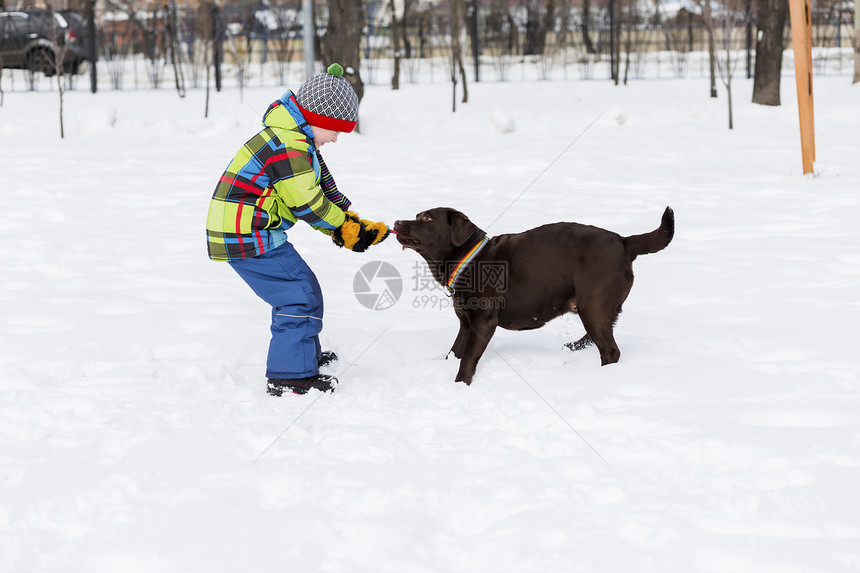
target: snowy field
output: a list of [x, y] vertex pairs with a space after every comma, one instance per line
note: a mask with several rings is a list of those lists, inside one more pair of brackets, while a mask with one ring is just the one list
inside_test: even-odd
[[[636, 259], [637, 280], [616, 329], [622, 360], [604, 368], [594, 347], [572, 354], [562, 345], [584, 334], [578, 318], [569, 315], [533, 332], [497, 331], [470, 387], [453, 383], [457, 361], [443, 359], [458, 329], [442, 291], [429, 288], [422, 260], [390, 240], [361, 255], [338, 249], [323, 235], [301, 225], [289, 236], [319, 276], [328, 305], [322, 343], [339, 353], [337, 393], [273, 398], [264, 393], [269, 310], [227, 265], [207, 260], [204, 220], [215, 181], [282, 87], [213, 93], [209, 118], [205, 120], [203, 91], [180, 99], [172, 90], [65, 94], [66, 139], [59, 139], [57, 93], [6, 93], [0, 112], [0, 471], [0, 571], [12, 573], [186, 573], [191, 572], [510, 573], [839, 573], [860, 570], [860, 139], [860, 87], [845, 76], [815, 78], [816, 174], [802, 176], [794, 78], [782, 81], [782, 107], [751, 105], [752, 81], [735, 78], [735, 130], [727, 130], [726, 92], [711, 100], [705, 80], [640, 81], [623, 88], [592, 80], [469, 84], [470, 102], [451, 112], [451, 87], [445, 83], [368, 88], [361, 106], [361, 131], [323, 149], [328, 165], [362, 217], [393, 223], [432, 206], [456, 206], [492, 236], [561, 220], [593, 224], [627, 235], [654, 230], [667, 204], [675, 210], [678, 233], [665, 251]], [[364, 264], [393, 264], [403, 283], [397, 304], [371, 311], [354, 296], [354, 279]], [[373, 279], [376, 292], [393, 283]]]

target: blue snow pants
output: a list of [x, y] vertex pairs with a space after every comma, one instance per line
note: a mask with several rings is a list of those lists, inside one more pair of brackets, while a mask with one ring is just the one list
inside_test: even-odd
[[269, 252], [256, 257], [228, 262], [231, 266], [259, 297], [272, 306], [271, 340], [268, 352], [266, 376], [271, 379], [294, 379], [312, 376], [318, 374], [318, 359], [320, 352], [319, 334], [322, 329], [323, 307], [323, 298], [317, 277], [291, 244], [287, 242]]

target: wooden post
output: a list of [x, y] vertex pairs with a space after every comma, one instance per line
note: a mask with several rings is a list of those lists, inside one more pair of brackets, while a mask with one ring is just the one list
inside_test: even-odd
[[812, 172], [815, 159], [813, 97], [811, 43], [811, 25], [809, 0], [789, 0], [793, 50], [794, 54], [798, 102], [803, 170], [804, 174]]

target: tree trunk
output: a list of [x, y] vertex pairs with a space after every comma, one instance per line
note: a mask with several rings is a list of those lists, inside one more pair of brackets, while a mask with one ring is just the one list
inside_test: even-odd
[[716, 50], [714, 28], [711, 7], [711, 0], [704, 0], [702, 7], [702, 12], [705, 23], [706, 32], [708, 39], [709, 62], [710, 80], [710, 97], [717, 98], [716, 81]]
[[542, 42], [543, 48], [542, 53], [546, 53], [546, 41], [548, 33], [554, 30], [556, 17], [556, 13], [558, 10], [557, 0], [545, 0], [545, 11], [543, 19], [542, 32], [543, 37]]
[[466, 9], [467, 31], [471, 47], [474, 70], [474, 78], [475, 82], [480, 82], [480, 61], [479, 28], [478, 15], [479, 9], [477, 0], [469, 0]]
[[393, 53], [394, 65], [394, 69], [392, 79], [392, 90], [399, 90], [400, 68], [401, 51], [400, 46], [400, 33], [401, 23], [398, 17], [394, 0], [390, 0], [389, 5], [391, 12], [391, 33], [390, 35]]
[[752, 102], [758, 104], [776, 106], [781, 105], [780, 96], [780, 83], [783, 54], [784, 31], [788, 5], [787, 0], [755, 0], [755, 9], [758, 32], [758, 39], [756, 43], [756, 56]]
[[212, 22], [214, 14], [213, 5], [210, 0], [201, 3], [198, 9], [198, 15], [202, 41], [202, 58], [205, 69], [205, 85], [204, 118], [208, 119], [211, 90], [211, 84], [212, 60], [214, 53], [212, 49], [213, 35], [214, 27]]
[[505, 15], [508, 25], [507, 49], [505, 54], [512, 56], [517, 53], [518, 45], [518, 39], [517, 24], [512, 14], [510, 8]]
[[732, 130], [733, 128], [733, 111], [732, 102], [731, 79], [730, 75], [727, 84], [727, 89], [728, 111], [728, 115], [729, 129]]
[[61, 59], [58, 63], [58, 67], [59, 71], [56, 73], [59, 98], [59, 118], [60, 138], [64, 139], [64, 122], [63, 105], [64, 101], [63, 99], [64, 89], [62, 83], [63, 78], [62, 67], [62, 63]]
[[401, 16], [401, 27], [400, 25], [402, 48], [402, 54], [404, 58], [409, 59], [413, 57], [411, 44], [407, 30], [407, 22], [410, 22], [411, 14], [409, 11], [409, 0], [404, 0], [404, 5], [403, 12]]
[[462, 5], [462, 0], [451, 0], [450, 5], [451, 50], [451, 75], [453, 87], [453, 93], [452, 110], [456, 112], [456, 95], [457, 73], [459, 72], [463, 85], [463, 103], [468, 102], [468, 96], [465, 71], [462, 61], [462, 46], [460, 40], [464, 11]]
[[321, 46], [320, 53], [323, 63], [326, 68], [332, 63], [338, 62], [344, 69], [344, 77], [350, 82], [358, 97], [360, 102], [363, 97], [363, 83], [360, 77], [360, 43], [364, 21], [364, 14], [361, 0], [329, 0], [329, 19], [325, 34], [321, 39]]
[[853, 83], [857, 83], [860, 82], [860, 0], [855, 0], [855, 15], [854, 13], [855, 23], [854, 50], [854, 72]]
[[568, 32], [570, 24], [570, 0], [560, 0], [559, 9], [559, 15], [560, 21], [559, 26], [560, 30], [557, 39], [556, 38], [559, 49], [563, 50], [567, 47]]
[[545, 2], [536, 0], [528, 0], [526, 7], [526, 42], [524, 51], [524, 55], [542, 55], [544, 51], [546, 39], [546, 30], [544, 26], [544, 20], [542, 16], [542, 12], [545, 8]]
[[96, 28], [95, 21], [95, 0], [88, 0], [84, 9], [86, 15], [87, 25], [87, 57], [89, 62], [88, 66], [90, 74], [90, 85], [91, 93], [97, 93], [97, 60], [98, 56]]
[[732, 24], [730, 15], [728, 15], [724, 20], [723, 32], [725, 52], [725, 70], [723, 70], [724, 79], [724, 83], [727, 92], [728, 118], [729, 130], [733, 130], [733, 112], [732, 89], [732, 81], [734, 69], [734, 65], [732, 61], [731, 40]]
[[583, 42], [586, 49], [587, 53], [592, 54], [597, 53], [590, 38], [589, 30], [590, 10], [591, 0], [583, 0], [582, 7], [582, 13], [581, 30]]
[[621, 70], [621, 18], [622, 0], [615, 0], [614, 5], [614, 36], [615, 40], [613, 49], [615, 66], [615, 73], [614, 77], [616, 86], [619, 85]]
[[617, 14], [617, 0], [609, 0], [608, 4], [610, 35], [610, 75], [613, 82], [617, 85], [619, 80], [618, 72], [619, 68], [617, 59], [616, 58], [616, 45], [618, 41], [616, 24]]
[[458, 59], [458, 63], [463, 89], [462, 103], [468, 103], [468, 92], [466, 71], [463, 62], [462, 54], [462, 50], [460, 50], [460, 54]]
[[170, 58], [174, 73], [176, 89], [180, 98], [184, 98], [186, 94], [184, 77], [182, 68], [181, 55], [181, 48], [178, 37], [178, 20], [175, 0], [170, 0], [167, 13], [166, 26], [166, 32]]
[[212, 32], [213, 50], [213, 68], [215, 79], [215, 87], [217, 92], [220, 92], [222, 88], [222, 72], [223, 56], [222, 33], [224, 28], [222, 18], [222, 8], [217, 4], [212, 2], [212, 22], [213, 28]]
[[[66, 47], [64, 43], [62, 47], [54, 52], [54, 58], [51, 64], [54, 70], [56, 76], [59, 99], [59, 122], [60, 138], [64, 139], [64, 125], [63, 102], [64, 88], [63, 84], [64, 70], [63, 62], [65, 57]], [[59, 44], [58, 32], [56, 27], [50, 26], [50, 39], [55, 45]], [[53, 0], [47, 4], [50, 11], [50, 18], [53, 19], [55, 14], [55, 8]]]

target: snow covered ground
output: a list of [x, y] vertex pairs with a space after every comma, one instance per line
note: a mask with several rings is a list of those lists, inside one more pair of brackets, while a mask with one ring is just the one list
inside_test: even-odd
[[[361, 131], [324, 148], [327, 164], [361, 216], [390, 223], [432, 206], [456, 206], [493, 235], [562, 220], [594, 224], [628, 235], [654, 230], [667, 204], [676, 212], [677, 234], [667, 250], [635, 261], [637, 280], [616, 329], [622, 361], [602, 368], [595, 348], [571, 354], [561, 346], [584, 333], [576, 316], [564, 317], [534, 332], [497, 332], [470, 388], [453, 382], [457, 361], [443, 359], [456, 334], [456, 319], [440, 291], [428, 287], [422, 260], [390, 240], [362, 255], [338, 249], [323, 235], [300, 225], [289, 236], [319, 276], [328, 303], [323, 344], [339, 353], [337, 393], [273, 398], [264, 393], [269, 310], [227, 266], [207, 260], [203, 224], [215, 180], [282, 88], [233, 89], [212, 95], [210, 118], [204, 120], [202, 91], [181, 99], [171, 90], [65, 94], [66, 139], [59, 139], [56, 93], [6, 93], [0, 117], [0, 571], [65, 573], [282, 572], [414, 573], [591, 572], [837, 573], [860, 570], [860, 142], [860, 89], [846, 77], [815, 78], [816, 174], [802, 176], [794, 78], [785, 77], [781, 108], [752, 105], [750, 80], [735, 79], [735, 130], [728, 131], [725, 93], [711, 100], [704, 80], [640, 81], [623, 88], [592, 80], [470, 84], [471, 101], [452, 113], [448, 84], [405, 85], [399, 92], [370, 85], [361, 107]], [[369, 310], [355, 298], [353, 281], [364, 264], [393, 264], [402, 280], [399, 300], [385, 310]], [[373, 290], [392, 284], [374, 279]]]

